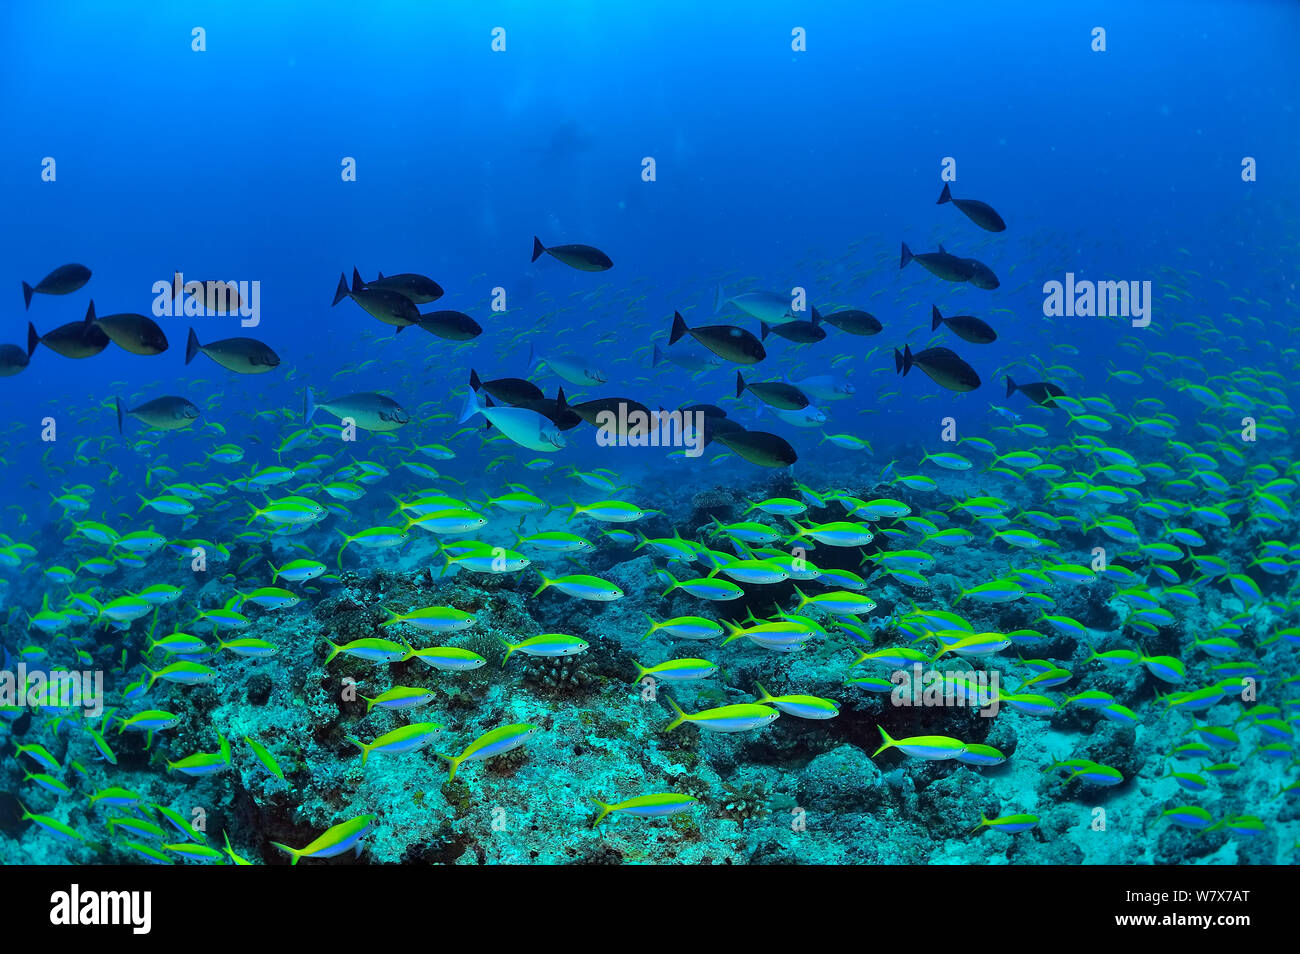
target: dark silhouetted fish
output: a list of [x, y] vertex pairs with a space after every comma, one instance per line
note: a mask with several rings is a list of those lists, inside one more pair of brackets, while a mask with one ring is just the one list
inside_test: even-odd
[[679, 312], [675, 312], [669, 344], [675, 344], [684, 334], [689, 334], [698, 342], [723, 359], [745, 365], [757, 363], [766, 357], [765, 349], [759, 339], [744, 329], [729, 325], [713, 325], [688, 328]]
[[715, 429], [713, 436], [719, 442], [747, 461], [763, 467], [778, 468], [793, 465], [798, 459], [794, 448], [784, 439], [777, 435], [765, 432], [742, 429], [721, 433]]
[[235, 337], [212, 342], [206, 345], [200, 344], [192, 327], [188, 333], [185, 364], [189, 364], [197, 354], [202, 353], [226, 369], [242, 374], [256, 374], [271, 371], [281, 363], [279, 357], [269, 346], [255, 339], [243, 337]]
[[152, 319], [144, 315], [132, 313], [123, 313], [97, 317], [91, 299], [84, 322], [97, 327], [108, 336], [111, 341], [130, 353], [147, 356], [160, 354], [168, 349], [169, 345], [163, 329]]
[[591, 246], [577, 244], [563, 245], [546, 248], [535, 235], [531, 262], [535, 262], [544, 253], [548, 254], [572, 268], [585, 271], [603, 271], [612, 267], [612, 261], [605, 253]]
[[736, 397], [739, 398], [747, 390], [770, 406], [786, 410], [799, 410], [807, 407], [810, 402], [809, 398], [795, 386], [782, 382], [763, 382], [751, 383], [745, 381], [741, 372], [737, 371], [736, 384]]
[[625, 433], [616, 429], [620, 421], [638, 426], [638, 420], [648, 422], [653, 420], [652, 413], [648, 407], [634, 400], [625, 398], [601, 398], [570, 405], [563, 401], [562, 390], [558, 400], [561, 410], [567, 408], [593, 426], [601, 426], [600, 414], [612, 415], [616, 433]]
[[680, 412], [684, 414], [692, 414], [698, 412], [703, 413], [706, 419], [712, 419], [714, 420], [727, 418], [727, 412], [723, 409], [715, 405], [703, 404], [697, 404], [679, 408]]
[[33, 293], [56, 295], [65, 295], [77, 291], [87, 283], [91, 276], [91, 271], [81, 264], [68, 264], [55, 269], [43, 278], [34, 288], [26, 282], [22, 282], [25, 305], [29, 309]]
[[215, 280], [198, 281], [194, 280], [184, 281], [182, 272], [178, 271], [174, 273], [171, 291], [173, 302], [178, 302], [182, 297], [186, 289], [190, 289], [190, 297], [201, 305], [205, 312], [216, 315], [233, 313], [240, 308], [241, 300], [238, 283]]
[[75, 359], [89, 358], [99, 354], [109, 345], [110, 340], [104, 332], [92, 324], [80, 320], [62, 325], [43, 336], [39, 335], [32, 324], [28, 323], [27, 351], [29, 359], [38, 344], [42, 344], [64, 357]]
[[970, 199], [958, 199], [951, 196], [949, 185], [945, 183], [941, 194], [936, 204], [952, 203], [973, 222], [983, 229], [992, 232], [1000, 232], [1006, 229], [1005, 223], [998, 213], [990, 206], [982, 201]]
[[1008, 374], [1006, 378], [1006, 396], [1009, 397], [1017, 391], [1023, 393], [1032, 401], [1038, 405], [1052, 409], [1057, 407], [1053, 398], [1065, 395], [1065, 391], [1056, 385], [1046, 382], [1035, 382], [1021, 385], [1014, 382]]
[[480, 379], [475, 370], [471, 368], [469, 386], [475, 391], [484, 390], [492, 397], [505, 404], [514, 406], [524, 401], [545, 399], [542, 390], [535, 384], [525, 379], [515, 378], [505, 378], [484, 382]]
[[833, 326], [847, 333], [862, 336], [870, 336], [880, 333], [883, 327], [879, 320], [873, 315], [864, 311], [853, 309], [845, 310], [826, 315], [819, 315], [814, 307], [814, 314], [820, 321]]
[[177, 396], [166, 396], [151, 400], [132, 409], [124, 410], [119, 398], [115, 397], [118, 431], [122, 434], [124, 414], [134, 417], [150, 427], [159, 430], [174, 430], [189, 426], [200, 415], [200, 409], [186, 398]]
[[434, 302], [443, 296], [444, 290], [437, 282], [424, 276], [412, 273], [402, 273], [385, 277], [381, 271], [375, 281], [365, 283], [366, 288], [393, 291], [405, 296], [416, 305]]
[[367, 288], [362, 281], [358, 271], [354, 268], [353, 283], [350, 290], [347, 285], [345, 276], [341, 274], [332, 305], [335, 305], [345, 297], [350, 297], [369, 314], [384, 323], [395, 326], [399, 331], [405, 327], [418, 323], [420, 315], [415, 303], [401, 293], [381, 288]]
[[914, 355], [906, 345], [903, 352], [895, 351], [896, 371], [906, 376], [913, 366], [919, 367], [925, 374], [942, 387], [955, 392], [965, 392], [979, 388], [981, 381], [973, 368], [951, 350], [941, 347], [928, 348]]
[[706, 445], [715, 439], [727, 435], [743, 433], [746, 429], [743, 425], [733, 419], [706, 414], [704, 438]]
[[568, 406], [562, 388], [559, 388], [555, 399], [542, 398], [522, 400], [512, 405], [534, 411], [549, 420], [561, 430], [569, 430], [582, 423], [583, 419]]
[[946, 252], [941, 243], [938, 252], [913, 254], [904, 241], [901, 248], [900, 270], [914, 259], [935, 276], [950, 282], [966, 282], [971, 280], [971, 269], [966, 261]]
[[483, 329], [473, 318], [462, 312], [451, 310], [440, 310], [422, 314], [416, 324], [424, 330], [436, 336], [449, 340], [462, 341], [471, 340], [482, 333]]
[[787, 340], [800, 344], [815, 343], [825, 339], [827, 333], [817, 324], [816, 317], [812, 320], [791, 322], [777, 325], [770, 325], [764, 322], [760, 322], [761, 340], [765, 340], [772, 333]]
[[991, 269], [977, 260], [969, 258], [959, 260], [970, 269], [969, 283], [979, 288], [989, 290], [999, 288], [1000, 282]]
[[964, 315], [943, 317], [937, 307], [932, 305], [932, 330], [938, 330], [941, 325], [945, 325], [962, 339], [972, 343], [982, 344], [991, 343], [997, 339], [997, 334], [987, 323], [973, 316]]
[[20, 346], [9, 344], [2, 344], [0, 348], [0, 377], [12, 376], [22, 371], [29, 363], [29, 356]]

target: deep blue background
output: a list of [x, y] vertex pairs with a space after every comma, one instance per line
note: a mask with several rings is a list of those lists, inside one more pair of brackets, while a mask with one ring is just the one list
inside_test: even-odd
[[[80, 317], [92, 296], [100, 313], [150, 310], [150, 285], [181, 267], [189, 277], [262, 281], [262, 326], [242, 332], [233, 319], [197, 319], [201, 339], [253, 333], [281, 353], [282, 369], [254, 379], [230, 375], [204, 358], [183, 366], [186, 319], [164, 319], [172, 350], [149, 359], [110, 349], [79, 363], [39, 348], [24, 374], [0, 381], [0, 419], [23, 425], [6, 436], [7, 476], [43, 483], [37, 419], [52, 408], [62, 431], [50, 459], [67, 463], [79, 438], [116, 432], [105, 401], [184, 393], [202, 404], [255, 459], [253, 411], [301, 405], [304, 383], [325, 391], [387, 388], [410, 409], [430, 400], [449, 410], [471, 364], [485, 377], [524, 372], [529, 328], [538, 347], [592, 353], [611, 378], [603, 393], [656, 401], [721, 399], [733, 385], [729, 369], [676, 391], [669, 371], [644, 380], [651, 336], [664, 343], [672, 310], [703, 321], [718, 280], [731, 291], [806, 285], [814, 301], [869, 308], [887, 327], [879, 338], [832, 337], [792, 359], [774, 352], [757, 377], [816, 372], [835, 359], [859, 389], [855, 403], [834, 405], [828, 427], [883, 443], [929, 429], [954, 406], [991, 427], [988, 402], [1005, 403], [998, 368], [1033, 357], [1082, 369], [1093, 393], [1109, 393], [1102, 370], [1110, 360], [1140, 370], [1145, 351], [1198, 354], [1200, 345], [1170, 325], [1227, 310], [1284, 322], [1294, 275], [1300, 5], [1292, 3], [905, 4], [491, 3], [97, 3], [5, 4], [0, 13], [0, 79], [7, 128], [0, 156], [0, 341], [24, 342], [26, 318], [42, 331]], [[396, 338], [349, 302], [329, 307], [338, 273], [416, 271], [435, 277], [449, 292], [438, 306], [468, 310], [488, 329], [478, 341], [457, 348], [412, 330]], [[1070, 271], [1093, 278], [1176, 280], [1203, 301], [1156, 312], [1153, 328], [1041, 318], [1041, 283]], [[945, 340], [974, 363], [987, 383], [974, 396], [954, 400], [920, 375], [894, 377], [891, 348], [926, 343], [930, 305], [987, 316], [1003, 337], [987, 349]], [[913, 265], [897, 272], [899, 240], [922, 252], [938, 243], [989, 262], [1003, 282], [996, 292], [942, 284]], [[941, 157], [958, 158], [956, 195], [989, 200], [1010, 224], [1000, 236], [983, 233], [950, 206], [936, 206]], [[533, 233], [548, 243], [591, 242], [616, 263], [605, 275], [574, 273], [550, 258], [528, 265]], [[72, 260], [95, 270], [89, 286], [65, 299], [39, 295], [24, 315], [19, 285]], [[169, 436], [173, 464], [213, 446], [210, 434]], [[454, 424], [423, 420], [402, 437], [444, 441]], [[510, 289], [512, 313], [494, 317], [484, 307], [494, 285]], [[1226, 305], [1229, 294], [1272, 302], [1272, 310]], [[1260, 182], [1242, 183], [1239, 163], [1257, 157]], [[359, 181], [340, 181], [341, 157], [358, 159]], [[817, 434], [775, 426], [804, 451]], [[640, 181], [641, 157], [656, 157], [658, 182]], [[43, 156], [58, 160], [58, 182], [40, 181]], [[790, 51], [793, 26], [807, 29], [808, 52]], [[207, 52], [190, 51], [192, 27], [207, 29]], [[507, 52], [491, 52], [491, 28], [507, 29]], [[1107, 52], [1089, 49], [1093, 26], [1107, 29]], [[1076, 345], [1078, 358], [1048, 350], [1052, 342]], [[369, 362], [337, 384], [331, 376]]]

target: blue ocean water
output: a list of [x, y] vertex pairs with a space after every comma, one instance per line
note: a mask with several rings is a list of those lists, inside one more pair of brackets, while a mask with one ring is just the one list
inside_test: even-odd
[[[623, 752], [659, 752], [641, 771], [656, 791], [692, 791], [704, 804], [694, 835], [660, 821], [652, 847], [619, 848], [625, 861], [784, 860], [753, 828], [773, 825], [790, 839], [793, 808], [840, 819], [804, 833], [812, 861], [875, 861], [871, 819], [888, 803], [918, 827], [942, 813], [958, 829], [1023, 808], [1053, 822], [1038, 851], [1007, 847], [1020, 834], [893, 845], [896, 861], [1290, 861], [1297, 835], [1295, 808], [1271, 795], [1294, 780], [1295, 570], [1296, 187], [1288, 163], [1300, 150], [1294, 46], [1300, 15], [1294, 3], [1000, 4], [919, 9], [852, 4], [328, 4], [237, 4], [76, 4], [8, 6], [0, 15], [0, 87], [8, 93], [0, 251], [10, 290], [0, 341], [17, 345], [86, 314], [153, 313], [155, 283], [187, 278], [259, 283], [255, 327], [234, 316], [157, 317], [170, 348], [146, 357], [114, 345], [82, 361], [36, 346], [25, 370], [0, 381], [5, 473], [4, 646], [10, 659], [101, 669], [119, 717], [144, 705], [121, 695], [141, 675], [150, 616], [119, 630], [82, 618], [51, 634], [29, 626], [29, 615], [86, 591], [103, 603], [157, 582], [186, 588], [156, 625], [186, 632], [197, 611], [271, 583], [264, 566], [313, 557], [330, 568], [291, 610], [254, 611], [248, 634], [279, 643], [269, 704], [246, 701], [254, 664], [219, 655], [215, 687], [158, 686], [149, 705], [184, 718], [184, 740], [156, 739], [170, 761], [302, 718], [316, 730], [275, 736], [298, 766], [357, 794], [341, 807], [310, 786], [290, 799], [238, 744], [234, 769], [198, 783], [242, 854], [258, 863], [348, 817], [377, 811], [375, 860], [411, 861], [447, 831], [412, 835], [395, 822], [407, 810], [360, 768], [347, 734], [369, 739], [397, 725], [327, 709], [315, 687], [340, 675], [313, 653], [325, 636], [386, 637], [381, 610], [445, 604], [482, 612], [488, 636], [577, 635], [591, 646], [584, 694], [556, 699], [491, 658], [463, 705], [440, 672], [433, 715], [456, 751], [496, 725], [558, 719], [552, 739], [587, 737], [585, 761], [530, 740], [525, 777], [542, 782], [581, 762], [583, 798], [634, 798], [626, 762], [591, 760], [592, 735]], [[966, 548], [921, 545], [926, 532], [885, 519], [867, 549], [933, 550], [929, 588], [876, 576], [863, 589], [894, 619], [920, 609], [965, 613], [959, 591], [1049, 563], [1088, 564], [1103, 543], [1136, 577], [1095, 581], [1086, 599], [1048, 589], [1058, 608], [981, 602], [973, 632], [1035, 628], [1040, 611], [1077, 618], [1102, 645], [1182, 658], [1186, 683], [1097, 674], [1085, 641], [1052, 640], [1052, 658], [1076, 675], [1063, 696], [1102, 688], [1136, 713], [1138, 728], [1102, 752], [1124, 762], [1121, 817], [1177, 807], [1177, 791], [1146, 796], [1135, 781], [1164, 779], [1187, 715], [1159, 720], [1164, 694], [1214, 684], [1214, 662], [1245, 658], [1263, 694], [1195, 714], [1241, 733], [1237, 778], [1216, 779], [1203, 803], [1215, 819], [1260, 817], [1262, 838], [1211, 833], [1159, 842], [1143, 820], [1103, 847], [1071, 834], [1078, 782], [1023, 797], [1022, 777], [983, 775], [979, 799], [936, 809], [952, 779], [913, 759], [870, 769], [882, 721], [895, 739], [907, 721], [843, 682], [863, 635], [832, 627], [820, 650], [788, 655], [749, 645], [641, 644], [645, 615], [744, 619], [723, 602], [660, 595], [668, 580], [707, 576], [599, 534], [621, 524], [564, 518], [570, 501], [626, 500], [648, 512], [634, 529], [736, 551], [708, 522], [766, 521], [792, 547], [788, 522], [745, 510], [749, 502], [801, 494], [902, 499], [916, 515], [976, 530]], [[633, 399], [651, 408], [715, 404], [746, 429], [779, 436], [799, 455], [793, 468], [763, 468], [715, 440], [698, 458], [656, 448], [604, 447], [584, 422], [555, 454], [522, 447], [460, 419], [472, 368], [480, 378], [530, 377], [548, 397]], [[662, 751], [667, 705], [647, 716], [631, 666], [698, 654], [722, 664], [722, 680], [689, 711], [749, 703], [755, 677], [773, 691], [843, 699], [834, 730], [784, 711], [767, 750], [741, 732]], [[795, 320], [851, 308], [874, 314], [883, 330], [798, 345], [769, 335], [765, 360], [692, 373], [651, 355], [701, 345], [668, 342], [673, 319], [759, 330], [758, 318], [725, 299], [756, 290], [808, 302]], [[38, 711], [9, 741], [56, 750], [61, 780], [86, 793], [118, 784], [181, 811], [189, 794], [133, 737], [127, 765], [95, 761], [79, 732]], [[105, 847], [94, 853], [17, 819], [0, 826], [3, 860], [124, 860], [81, 799], [30, 790], [0, 722], [1, 787]], [[436, 306], [468, 313], [484, 331], [464, 343], [379, 322], [333, 289], [359, 274], [421, 273], [446, 289]], [[229, 560], [197, 577], [171, 547], [67, 587], [41, 571], [120, 553], [74, 532], [79, 519], [228, 547]], [[433, 488], [491, 516], [482, 535], [414, 536], [408, 548], [337, 551], [343, 536], [394, 523], [393, 506]], [[518, 575], [447, 573], [438, 539], [520, 549], [514, 533], [581, 533], [595, 551], [542, 558]], [[1151, 282], [1150, 321], [1044, 314], [1045, 282]], [[383, 391], [410, 416], [401, 430], [340, 443], [324, 411], [298, 439], [308, 387], [318, 399]], [[853, 393], [815, 403], [825, 420], [797, 428], [734, 387], [738, 368], [751, 383], [833, 375]], [[1110, 515], [1135, 520], [1145, 545], [1189, 525], [1260, 597], [1187, 558], [1163, 561], [1097, 530]], [[1078, 714], [1044, 724], [1015, 711], [1029, 779], [1081, 746]], [[280, 356], [273, 372], [244, 376], [185, 350], [191, 327], [201, 342], [251, 335]], [[1117, 484], [1089, 439], [1131, 454], [1147, 477], [1119, 502], [1073, 500], [1052, 483]], [[975, 495], [1007, 498], [1007, 516], [1053, 543], [1033, 552], [1009, 546], [955, 505]], [[248, 512], [290, 492], [339, 508], [291, 540]], [[945, 280], [899, 258], [902, 246], [981, 260], [999, 277], [996, 289]], [[175, 394], [202, 411], [191, 428], [151, 433], [129, 415], [119, 437], [115, 410]], [[980, 387], [956, 394], [894, 355], [948, 347], [978, 373]], [[468, 808], [432, 780], [423, 806], [460, 834], [492, 800], [470, 771]], [[538, 571], [616, 580], [620, 602], [534, 594]], [[544, 862], [590, 856], [586, 803], [545, 832]], [[85, 288], [22, 302], [20, 286], [74, 261], [93, 271]], [[590, 244], [614, 261], [608, 272], [580, 271], [547, 254], [531, 262], [534, 235], [545, 245]], [[216, 483], [184, 518], [137, 507], [173, 483]], [[800, 599], [788, 582], [744, 585], [743, 608], [761, 618]], [[1172, 617], [1135, 633], [1114, 592], [1145, 589]], [[931, 327], [931, 310], [986, 320], [998, 339], [983, 345]], [[386, 467], [358, 500], [329, 499], [320, 482], [353, 479], [358, 459]], [[586, 387], [529, 362], [529, 353], [579, 358], [605, 380]], [[1045, 411], [1004, 383], [1055, 381], [1080, 406]], [[946, 181], [955, 197], [988, 202], [1007, 229], [989, 233], [938, 196]], [[1240, 656], [1209, 658], [1192, 645], [1239, 616]], [[519, 484], [556, 510], [520, 516], [483, 503]], [[723, 785], [756, 786], [776, 808], [737, 820]], [[820, 544], [808, 557], [873, 577], [856, 549]], [[851, 767], [873, 794], [829, 793], [827, 758]], [[443, 766], [433, 752], [389, 756], [386, 771], [438, 775]], [[266, 494], [229, 485], [268, 465], [298, 471]], [[803, 524], [861, 520], [835, 502], [797, 517]], [[991, 459], [1015, 451], [1062, 467], [1050, 476]], [[922, 457], [947, 451], [975, 460], [969, 473], [937, 468]], [[935, 716], [911, 734], [957, 736], [969, 725]], [[479, 859], [515, 862], [523, 849], [484, 839]], [[368, 628], [337, 623], [340, 601], [374, 614]], [[1029, 509], [1072, 518], [1047, 532], [1018, 516]], [[944, 440], [944, 431], [993, 443], [995, 456]], [[1164, 414], [1177, 423], [1167, 438], [1135, 424]], [[237, 465], [207, 458], [223, 442], [244, 450]], [[913, 473], [938, 481], [933, 493], [893, 482]], [[51, 498], [71, 492], [90, 502], [72, 515]], [[609, 493], [570, 475], [606, 469]], [[445, 443], [456, 456], [435, 461], [415, 446]], [[871, 449], [850, 450], [825, 435], [860, 437]], [[1222, 508], [1228, 527], [1205, 520], [1195, 507]], [[254, 804], [232, 802], [237, 773]], [[939, 628], [923, 619], [898, 644]], [[1099, 415], [1105, 431], [1068, 418]]]

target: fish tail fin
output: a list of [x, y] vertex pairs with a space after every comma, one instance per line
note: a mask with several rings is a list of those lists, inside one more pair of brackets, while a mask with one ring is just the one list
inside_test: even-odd
[[286, 845], [275, 842], [270, 842], [274, 846], [289, 854], [292, 858], [291, 865], [297, 865], [302, 856], [301, 852]]
[[1017, 389], [1018, 387], [1010, 376], [1008, 374], [1005, 379], [1006, 381], [1006, 397], [1010, 397]]
[[25, 310], [29, 308], [34, 289], [27, 283], [23, 280], [22, 286], [25, 303]]
[[768, 691], [761, 684], [756, 682], [755, 685], [758, 692], [759, 698], [755, 700], [756, 704], [763, 704], [772, 701], [773, 698]]
[[27, 356], [30, 359], [40, 341], [40, 336], [36, 331], [32, 323], [28, 321], [27, 342]]
[[737, 639], [742, 638], [745, 634], [742, 626], [733, 620], [722, 620], [721, 623], [727, 629], [728, 634], [721, 645], [725, 645]]
[[341, 272], [340, 277], [332, 303], [332, 307], [338, 304], [341, 300], [349, 295], [349, 289], [347, 284], [345, 275]]
[[[347, 739], [350, 743], [361, 749], [362, 753], [362, 762], [363, 766], [367, 763], [370, 746], [360, 741], [357, 737], [349, 735]], [[369, 711], [369, 704], [366, 710]]]
[[[981, 814], [980, 823], [973, 828], [972, 827], [971, 833], [972, 833], [989, 824], [990, 821], [982, 811]], [[945, 195], [947, 192], [947, 187], [945, 184]]]
[[276, 583], [281, 572], [281, 569], [275, 567], [272, 561], [268, 560], [268, 565], [271, 569], [273, 573], [272, 584]]
[[606, 803], [594, 797], [590, 800], [602, 809], [592, 824], [593, 829], [599, 826], [605, 817], [613, 810], [613, 806]]
[[913, 256], [905, 241], [901, 245], [900, 270], [903, 268], [912, 260]]
[[670, 584], [660, 597], [666, 596], [675, 589], [677, 589], [680, 585], [679, 581], [670, 573], [665, 569], [662, 573], [670, 579]]
[[200, 350], [201, 346], [192, 326], [188, 332], [186, 347], [186, 351], [185, 364], [188, 365]]
[[675, 344], [689, 330], [680, 312], [674, 312], [673, 322], [669, 342], [670, 345]]
[[878, 725], [878, 729], [882, 737], [882, 744], [872, 756], [873, 759], [887, 748], [893, 747], [897, 743], [889, 735], [884, 728]]
[[535, 263], [538, 259], [546, 250], [538, 237], [534, 235], [533, 247], [531, 261]]
[[83, 320], [83, 325], [89, 325], [97, 320], [93, 299], [89, 301], [87, 310]]
[[643, 612], [643, 614], [650, 625], [650, 629], [643, 635], [642, 640], [646, 639], [661, 628], [661, 624], [656, 621], [649, 613]]
[[936, 331], [943, 324], [944, 320], [937, 306], [932, 305], [932, 331]]
[[454, 781], [457, 769], [463, 758], [462, 756], [450, 756], [443, 753], [435, 753], [437, 757], [446, 761], [450, 764], [448, 782]]
[[665, 695], [665, 697], [675, 714], [675, 718], [670, 723], [663, 731], [670, 732], [683, 723], [688, 720], [688, 716], [672, 698]]
[[342, 648], [341, 646], [335, 643], [327, 637], [323, 637], [327, 644], [332, 648], [324, 663], [327, 664], [331, 661], [338, 655]]
[[123, 434], [123, 414], [120, 399], [119, 397], [115, 396], [114, 400], [117, 420], [117, 425], [119, 434]]
[[458, 423], [464, 423], [476, 414], [483, 410], [483, 405], [479, 404], [477, 392], [471, 388], [461, 412]]
[[658, 344], [654, 342], [652, 353], [652, 362], [651, 367], [653, 368], [659, 365], [664, 360], [666, 356], [663, 351], [659, 348]]
[[310, 386], [305, 389], [304, 404], [304, 424], [310, 423], [318, 407], [312, 390]]
[[794, 589], [800, 600], [795, 609], [797, 611], [810, 603], [811, 601], [808, 596], [801, 591], [796, 585]]
[[635, 682], [639, 683], [649, 674], [650, 670], [634, 659], [632, 661], [637, 670], [637, 676]]
[[[519, 645], [512, 644], [507, 640], [498, 637], [498, 641], [507, 649], [502, 661], [503, 667], [514, 652], [520, 648]], [[543, 587], [545, 589], [545, 583]]]
[[482, 387], [482, 382], [475, 370], [471, 368], [470, 373], [469, 385], [472, 390], [476, 392]]
[[534, 598], [551, 585], [552, 581], [547, 579], [539, 570], [538, 574], [542, 580], [542, 585], [537, 588], [533, 595]]
[[945, 181], [941, 195], [935, 204], [942, 204], [950, 202], [952, 198], [950, 192], [949, 184]]
[[747, 387], [747, 385], [743, 378], [742, 374], [738, 369], [736, 377], [736, 392], [735, 396], [740, 399]]
[[722, 305], [726, 302], [725, 290], [721, 284], [716, 284], [714, 289], [713, 314], [716, 315], [720, 313]]

